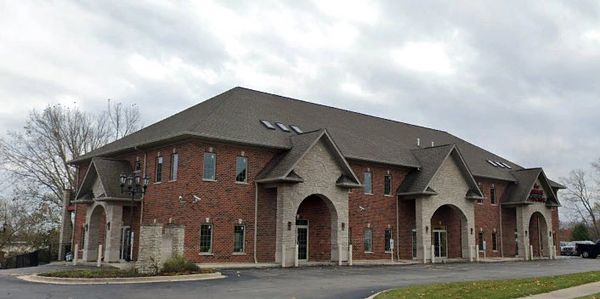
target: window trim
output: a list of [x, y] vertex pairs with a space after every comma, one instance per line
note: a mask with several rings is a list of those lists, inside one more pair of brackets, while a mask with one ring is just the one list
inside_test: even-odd
[[[384, 176], [384, 196], [392, 197], [393, 195], [392, 186], [393, 188], [393, 178], [391, 174], [387, 174], [385, 175]], [[389, 176], [389, 193], [386, 193], [386, 178], [388, 178]]]
[[[363, 174], [363, 193], [367, 195], [373, 195], [373, 173], [370, 171], [364, 171]], [[366, 181], [366, 174], [369, 174], [369, 188], [370, 188], [369, 192], [367, 192], [366, 187], [367, 186]]]
[[162, 181], [162, 177], [163, 167], [164, 161], [162, 156], [157, 156], [155, 166], [155, 183], [161, 183]]
[[490, 201], [492, 205], [496, 205], [498, 204], [496, 194], [496, 189], [495, 184], [491, 184], [490, 187]]
[[[373, 232], [372, 228], [368, 228], [368, 227], [363, 230], [363, 247], [364, 253], [373, 253]], [[367, 239], [366, 238], [367, 234], [367, 230], [369, 233], [369, 240], [370, 250], [367, 250], [366, 245], [365, 247]]]
[[[243, 224], [235, 224], [234, 227], [234, 243], [232, 255], [242, 255], [246, 253], [245, 251], [246, 247], [245, 245], [246, 231], [246, 226]], [[236, 228], [238, 227], [242, 227], [242, 238], [241, 242], [242, 250], [240, 251], [236, 251]]]
[[[393, 232], [392, 228], [386, 228], [384, 231], [384, 252], [387, 253], [392, 253], [394, 248], [392, 248], [391, 244], [391, 240], [393, 240]], [[390, 237], [389, 248], [387, 248], [388, 244], [388, 240], [386, 240], [388, 231], [390, 232], [389, 235]]]
[[[249, 171], [248, 162], [248, 157], [244, 156], [236, 156], [235, 171], [235, 182], [239, 184], [247, 184], [248, 182], [248, 175]], [[242, 159], [245, 160], [245, 171], [244, 180], [242, 181], [238, 181], [237, 176], [238, 178], [238, 168], [237, 170], [238, 163], [238, 159]]]
[[484, 245], [485, 237], [485, 232], [480, 230], [479, 235], [478, 245], [480, 245], [479, 248], [479, 252], [484, 252], [483, 243]]
[[413, 228], [411, 231], [411, 251], [412, 259], [417, 259], [418, 255], [418, 246], [417, 241], [418, 235], [417, 237], [417, 232], [416, 228]]
[[[217, 168], [216, 170], [217, 164], [217, 157], [216, 153], [212, 152], [204, 152], [203, 157], [203, 178], [202, 176], [203, 181], [208, 181], [213, 182], [217, 181], [216, 172], [217, 174]], [[212, 178], [209, 178], [205, 177], [206, 173], [206, 159], [207, 155], [213, 155], [214, 159], [214, 165], [212, 174]]]
[[[176, 181], [178, 177], [179, 160], [179, 156], [178, 153], [173, 153], [171, 154], [170, 167], [170, 181]], [[176, 156], [176, 163], [174, 163], [174, 159]]]
[[[213, 255], [213, 250], [214, 230], [214, 225], [211, 223], [204, 223], [200, 225], [200, 230], [199, 235], [200, 239], [199, 242], [200, 251], [200, 255]], [[209, 226], [210, 228], [210, 246], [208, 251], [202, 251], [202, 227], [205, 226]]]
[[492, 232], [492, 251], [496, 252], [498, 251], [497, 240], [497, 234], [496, 232]]

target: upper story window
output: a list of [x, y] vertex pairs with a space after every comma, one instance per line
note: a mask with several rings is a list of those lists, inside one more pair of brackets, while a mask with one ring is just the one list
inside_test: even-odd
[[178, 161], [179, 163], [178, 155], [177, 153], [173, 153], [171, 156], [170, 166], [170, 180], [177, 180], [178, 168]]
[[367, 194], [372, 194], [372, 173], [368, 171], [364, 172], [364, 179], [363, 183], [364, 187], [364, 193]]
[[490, 187], [490, 196], [491, 204], [495, 204], [497, 203], [496, 200], [496, 191], [495, 186], [493, 183]]
[[390, 175], [385, 175], [384, 178], [384, 195], [391, 195], [392, 193], [392, 176]]
[[247, 172], [248, 164], [247, 157], [243, 157], [239, 156], [236, 159], [236, 182], [247, 182]]
[[207, 152], [205, 153], [204, 154], [204, 164], [203, 175], [203, 179], [208, 180], [216, 180], [216, 153]]
[[163, 161], [163, 157], [159, 156], [156, 160], [156, 166], [155, 181], [157, 182], [161, 182], [162, 180], [162, 171]]

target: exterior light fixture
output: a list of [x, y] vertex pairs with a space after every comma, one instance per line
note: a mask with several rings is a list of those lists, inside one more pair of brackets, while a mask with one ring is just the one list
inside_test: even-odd
[[[129, 246], [133, 245], [132, 244], [133, 236], [133, 212], [135, 205], [135, 198], [138, 194], [140, 197], [145, 193], [150, 180], [149, 176], [146, 175], [142, 178], [139, 173], [139, 170], [129, 175], [125, 174], [121, 174], [119, 178], [119, 182], [121, 190], [121, 193], [125, 193], [129, 194], [131, 198], [130, 211], [130, 218], [129, 241]], [[132, 254], [130, 250], [129, 256], [126, 257], [127, 262], [132, 260]], [[107, 225], [107, 227], [110, 231], [110, 221]]]

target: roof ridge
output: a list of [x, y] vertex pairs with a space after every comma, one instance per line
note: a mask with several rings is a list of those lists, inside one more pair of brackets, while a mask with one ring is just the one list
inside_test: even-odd
[[424, 126], [409, 123], [400, 121], [378, 116], [371, 115], [364, 113], [353, 111], [347, 109], [330, 106], [323, 104], [300, 99], [294, 98], [288, 96], [284, 96], [268, 92], [258, 90], [241, 86], [237, 86], [233, 89], [242, 89], [250, 91], [264, 94], [276, 97], [303, 103], [313, 105], [320, 106], [326, 108], [359, 115], [382, 120], [395, 123], [406, 125], [414, 127], [436, 131], [441, 132], [448, 133], [442, 130]]

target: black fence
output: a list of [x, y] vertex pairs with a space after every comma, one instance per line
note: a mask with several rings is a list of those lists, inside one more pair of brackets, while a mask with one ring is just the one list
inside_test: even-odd
[[49, 263], [58, 260], [58, 245], [51, 245], [49, 247], [37, 250], [33, 252], [23, 254], [14, 256], [6, 257], [0, 266], [0, 268], [12, 268], [31, 267]]

